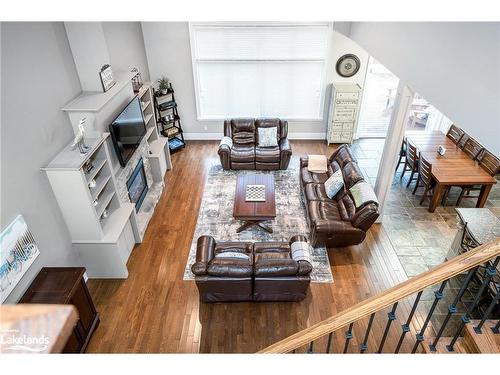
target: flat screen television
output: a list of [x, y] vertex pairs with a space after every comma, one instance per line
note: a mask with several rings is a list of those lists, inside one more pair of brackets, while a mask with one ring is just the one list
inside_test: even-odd
[[139, 145], [146, 132], [146, 127], [141, 104], [139, 99], [136, 95], [127, 105], [124, 109], [109, 126], [110, 131], [117, 156], [122, 167], [124, 167]]

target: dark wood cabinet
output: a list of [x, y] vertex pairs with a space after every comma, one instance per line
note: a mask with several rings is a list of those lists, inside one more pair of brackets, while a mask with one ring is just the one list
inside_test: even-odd
[[71, 304], [75, 306], [78, 312], [79, 318], [67, 343], [63, 351], [65, 353], [83, 353], [87, 346], [93, 333], [99, 324], [99, 314], [96, 310], [89, 292], [83, 277], [85, 270], [83, 267], [43, 267], [39, 273], [19, 302], [20, 303], [61, 304]]

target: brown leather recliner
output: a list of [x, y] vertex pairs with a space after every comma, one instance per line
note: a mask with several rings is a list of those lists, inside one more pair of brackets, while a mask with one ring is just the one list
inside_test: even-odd
[[[287, 138], [288, 130], [288, 122], [277, 119], [234, 119], [224, 121], [224, 136], [230, 138], [230, 142], [220, 144], [218, 152], [223, 169], [231, 169], [270, 170], [287, 169], [292, 153], [291, 147]], [[258, 128], [268, 128], [276, 126], [277, 146], [265, 147], [259, 147]]]
[[[196, 261], [191, 267], [200, 296], [202, 302], [266, 301], [298, 301], [305, 298], [310, 282], [311, 263], [305, 260], [294, 260], [291, 253], [291, 244], [295, 242], [307, 242], [307, 237], [298, 235], [291, 238], [290, 243], [282, 242], [216, 242], [212, 236], [202, 236], [198, 239]], [[230, 253], [230, 256], [225, 257], [223, 253]]]
[[[342, 145], [328, 158], [328, 171], [324, 173], [313, 173], [308, 170], [308, 157], [301, 157], [300, 164], [300, 179], [302, 192], [306, 202], [307, 219], [310, 231], [310, 241], [313, 246], [342, 247], [359, 244], [365, 239], [367, 231], [379, 216], [378, 203], [369, 201], [357, 208], [349, 192], [350, 188], [359, 182], [365, 180], [348, 145]], [[344, 188], [332, 200], [327, 196], [324, 185], [325, 181], [339, 169], [343, 170]]]

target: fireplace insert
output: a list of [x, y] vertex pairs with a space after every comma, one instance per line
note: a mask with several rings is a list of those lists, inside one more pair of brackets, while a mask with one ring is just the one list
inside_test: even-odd
[[136, 213], [138, 212], [141, 205], [148, 191], [148, 187], [142, 158], [141, 158], [127, 182], [127, 188], [129, 193], [130, 201], [135, 204]]

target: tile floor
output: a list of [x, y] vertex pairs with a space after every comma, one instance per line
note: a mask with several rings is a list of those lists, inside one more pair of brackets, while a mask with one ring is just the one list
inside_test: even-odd
[[[444, 261], [448, 250], [456, 233], [457, 217], [454, 209], [456, 200], [460, 192], [460, 188], [452, 188], [446, 207], [439, 206], [433, 214], [427, 210], [429, 199], [424, 200], [423, 206], [419, 204], [422, 192], [421, 188], [413, 196], [414, 181], [407, 189], [408, 172], [401, 181], [400, 177], [403, 166], [400, 165], [394, 177], [390, 192], [387, 198], [382, 224], [396, 250], [399, 259], [409, 278], [415, 276]], [[385, 139], [359, 139], [353, 143], [352, 149], [363, 171], [373, 184], [375, 183]], [[486, 206], [500, 218], [500, 182], [492, 188]], [[474, 199], [463, 199], [460, 207], [474, 207], [476, 202]]]

